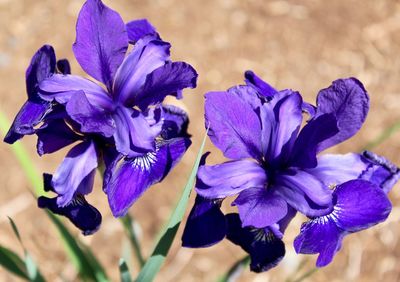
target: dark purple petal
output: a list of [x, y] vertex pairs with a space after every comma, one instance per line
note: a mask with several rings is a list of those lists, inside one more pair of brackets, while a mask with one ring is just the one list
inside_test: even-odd
[[325, 154], [318, 157], [318, 164], [315, 168], [307, 169], [307, 172], [313, 175], [320, 180], [327, 186], [334, 187], [350, 180], [358, 179], [361, 174], [367, 169], [368, 165], [362, 158], [359, 154], [349, 153], [344, 155], [336, 154]]
[[134, 97], [139, 94], [139, 91], [145, 83], [147, 76], [156, 69], [164, 65], [169, 59], [170, 51], [170, 44], [159, 40], [150, 40], [141, 39], [135, 45], [132, 51], [125, 59], [119, 68], [115, 76], [114, 91], [115, 99], [124, 104], [127, 102], [136, 104], [137, 102]]
[[132, 43], [134, 43], [146, 36], [152, 36], [158, 39], [159, 39], [159, 36], [154, 26], [146, 19], [138, 19], [140, 20], [135, 20], [131, 21], [126, 24], [126, 28], [129, 41]]
[[155, 137], [160, 134], [161, 128], [158, 126], [151, 127], [142, 113], [137, 110], [123, 107], [118, 107], [113, 115], [116, 131], [115, 129], [114, 137], [117, 150], [126, 156], [131, 157], [136, 157], [155, 150]]
[[57, 69], [60, 73], [65, 75], [67, 74], [71, 74], [71, 69], [69, 61], [66, 59], [61, 59], [57, 61]]
[[303, 224], [299, 235], [294, 239], [294, 248], [297, 253], [308, 254], [319, 254], [316, 265], [319, 267], [327, 266], [332, 260], [336, 252], [340, 249], [342, 240], [345, 235], [345, 232], [341, 231], [336, 225], [333, 220], [328, 217], [321, 217], [309, 221]]
[[[142, 88], [137, 93], [131, 94], [132, 104], [139, 106], [142, 110], [146, 109], [149, 105], [153, 105], [162, 102], [167, 95], [172, 95], [177, 92], [189, 87], [194, 89], [196, 86], [197, 74], [193, 67], [183, 62], [170, 62], [156, 69], [148, 75], [147, 74], [146, 80]], [[130, 104], [128, 100], [126, 104]]]
[[269, 191], [264, 187], [261, 188], [250, 188], [242, 191], [232, 204], [238, 207], [240, 219], [241, 219], [243, 228], [244, 227], [250, 226], [258, 228], [264, 228], [277, 223], [280, 220], [285, 217], [288, 211], [286, 201], [280, 196]]
[[23, 137], [23, 136], [35, 133], [35, 126], [39, 124], [42, 120], [44, 116], [51, 108], [51, 104], [45, 101], [40, 101], [39, 99], [27, 100], [18, 113], [4, 139], [5, 142], [11, 144]]
[[255, 88], [261, 95], [268, 98], [272, 98], [278, 91], [270, 85], [257, 76], [253, 71], [246, 71], [245, 74], [245, 80], [246, 84], [251, 86]]
[[37, 146], [37, 151], [39, 155], [47, 154], [52, 153], [69, 145], [83, 138], [77, 134], [67, 125], [63, 119], [57, 119], [46, 123], [46, 125], [38, 129], [36, 133], [38, 137]]
[[83, 235], [90, 235], [96, 232], [100, 228], [102, 217], [99, 211], [93, 206], [88, 203], [83, 196], [77, 194], [67, 206], [62, 207], [58, 206], [57, 202], [57, 198], [48, 198], [43, 196], [38, 198], [38, 206], [41, 208], [45, 208], [49, 209], [53, 213], [67, 217], [74, 225], [82, 231]]
[[209, 247], [221, 241], [226, 236], [226, 226], [225, 217], [220, 208], [221, 204], [221, 200], [208, 200], [199, 196], [197, 196], [193, 207], [189, 215], [182, 237], [182, 246], [185, 247], [194, 248]]
[[235, 95], [225, 92], [210, 92], [205, 95], [205, 111], [206, 127], [210, 126], [208, 134], [214, 145], [222, 151], [226, 157], [231, 159], [252, 158], [258, 159], [262, 158], [260, 145], [261, 137], [261, 125], [258, 116], [249, 104], [245, 103], [242, 99]]
[[388, 193], [398, 181], [400, 178], [400, 169], [394, 164], [385, 158], [368, 151], [364, 151], [362, 155], [364, 160], [368, 165], [368, 167], [360, 177], [360, 179], [364, 179], [369, 181], [381, 187], [385, 193]]
[[114, 135], [115, 129], [115, 125], [110, 113], [108, 113], [103, 110], [91, 105], [84, 92], [80, 91], [72, 95], [68, 102], [66, 106], [66, 110], [69, 116], [76, 122], [80, 124], [80, 131], [84, 133], [99, 133], [106, 137], [110, 137]]
[[162, 180], [181, 158], [190, 145], [190, 140], [185, 138], [175, 138], [166, 143], [162, 144], [156, 152], [150, 152], [143, 156], [132, 159], [126, 159], [121, 162], [115, 161], [111, 161], [106, 169], [107, 181], [104, 182], [104, 190], [108, 197], [109, 204], [112, 212], [115, 217], [120, 217], [125, 215], [132, 204], [152, 185]]
[[334, 194], [336, 198], [336, 202], [333, 213], [336, 222], [339, 227], [349, 232], [354, 232], [366, 229], [383, 221], [389, 216], [392, 206], [384, 191], [378, 186], [368, 181], [362, 180], [353, 180], [342, 184], [335, 189]]
[[175, 106], [169, 105], [163, 105], [162, 110], [162, 117], [163, 119], [162, 130], [160, 134], [163, 139], [169, 139], [177, 137], [190, 137], [187, 131], [189, 123], [189, 119], [186, 112], [180, 108]]
[[114, 75], [124, 58], [128, 45], [128, 38], [124, 22], [118, 13], [104, 5], [100, 0], [88, 0], [83, 6], [79, 14], [76, 27], [76, 40], [73, 46], [73, 51], [78, 62], [85, 71], [94, 78], [104, 83], [111, 91]]
[[369, 97], [364, 87], [361, 82], [354, 78], [350, 78], [346, 79], [340, 79], [333, 82], [331, 86], [320, 91], [317, 98], [317, 111], [316, 116], [319, 116], [323, 114], [331, 113], [335, 115], [339, 130], [337, 134], [321, 143], [318, 147], [318, 152], [344, 141], [353, 136], [361, 127], [366, 118], [369, 108]]
[[80, 187], [80, 185], [88, 185], [93, 186], [93, 182], [91, 183], [84, 181], [87, 176], [92, 173], [92, 171], [96, 169], [98, 165], [97, 159], [97, 155], [94, 143], [91, 141], [86, 141], [74, 146], [68, 153], [54, 175], [52, 181], [52, 186], [54, 187], [54, 191], [59, 195], [57, 202], [59, 206], [65, 206], [69, 204], [77, 190], [82, 190], [86, 191], [92, 189]]
[[54, 74], [53, 76], [49, 78], [42, 81], [39, 86], [41, 91], [40, 92], [40, 97], [45, 100], [49, 101], [56, 100], [58, 103], [65, 104], [68, 102], [71, 96], [80, 91], [83, 91], [86, 95], [87, 98], [92, 105], [108, 110], [112, 110], [114, 108], [114, 104], [112, 100], [108, 95], [103, 88], [91, 81], [81, 77], [73, 75]]
[[53, 47], [49, 45], [45, 45], [39, 49], [34, 55], [26, 72], [26, 87], [29, 99], [37, 98], [37, 87], [40, 82], [52, 75], [55, 71], [56, 59]]
[[251, 270], [258, 273], [267, 271], [272, 268], [278, 265], [278, 264], [283, 258], [285, 254], [285, 247], [283, 241], [275, 237], [273, 233], [267, 228], [263, 229], [259, 229], [248, 227], [243, 228], [239, 216], [236, 214], [229, 214], [226, 216], [227, 224], [227, 239], [239, 246], [250, 255], [251, 260], [250, 267]]
[[289, 205], [290, 205], [298, 211], [308, 216], [313, 217], [327, 214], [331, 210], [332, 200], [332, 191], [318, 179], [305, 171], [297, 170], [295, 171], [285, 172], [276, 176], [275, 191], [285, 199]]
[[317, 166], [317, 149], [320, 143], [338, 133], [338, 130], [336, 118], [331, 114], [324, 114], [310, 121], [304, 126], [295, 142], [292, 153], [290, 162], [290, 166], [298, 167], [303, 168], [313, 168]]
[[235, 195], [246, 189], [257, 187], [264, 187], [267, 180], [266, 174], [263, 168], [258, 164], [249, 160], [238, 160], [212, 166], [200, 166], [197, 175], [197, 179], [196, 190], [199, 195], [205, 198], [212, 199], [224, 198], [230, 196]]

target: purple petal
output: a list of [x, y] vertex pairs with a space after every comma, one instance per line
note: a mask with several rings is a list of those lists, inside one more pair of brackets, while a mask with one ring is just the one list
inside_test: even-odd
[[140, 101], [135, 101], [135, 95], [138, 95], [139, 91], [144, 84], [148, 75], [156, 69], [164, 65], [169, 59], [170, 51], [169, 53], [170, 44], [159, 40], [152, 40], [150, 41], [142, 39], [137, 42], [132, 51], [125, 59], [119, 68], [116, 74], [114, 86], [114, 92], [117, 100], [124, 104], [128, 102], [135, 104]]
[[267, 271], [272, 268], [278, 265], [278, 264], [283, 258], [285, 254], [285, 247], [283, 242], [278, 238], [267, 228], [263, 229], [259, 229], [247, 227], [243, 228], [239, 216], [236, 214], [227, 214], [226, 218], [228, 230], [227, 231], [227, 239], [239, 246], [250, 255], [251, 260], [250, 267], [251, 270], [258, 273]]
[[42, 120], [44, 116], [51, 108], [51, 104], [45, 101], [40, 101], [38, 98], [33, 101], [27, 100], [18, 113], [4, 139], [5, 142], [11, 144], [23, 137], [23, 136], [35, 133], [35, 126], [39, 124]]
[[163, 105], [162, 110], [162, 117], [163, 119], [162, 130], [160, 134], [163, 139], [169, 139], [177, 137], [189, 137], [187, 130], [188, 128], [189, 120], [186, 112], [180, 108], [170, 105]]
[[275, 224], [284, 217], [285, 217], [288, 211], [286, 201], [282, 197], [267, 190], [264, 186], [263, 188], [252, 188], [242, 191], [232, 204], [238, 207], [240, 219], [241, 219], [243, 227], [250, 226], [258, 228], [263, 228]]
[[65, 75], [67, 74], [71, 74], [71, 69], [69, 61], [66, 59], [60, 59], [59, 61], [58, 59], [56, 66], [57, 64], [57, 69], [60, 73]]
[[307, 169], [307, 172], [313, 175], [320, 180], [327, 186], [334, 187], [350, 180], [356, 179], [367, 169], [368, 165], [363, 160], [359, 154], [349, 153], [344, 155], [334, 154], [326, 154], [318, 157], [318, 164], [315, 168]]
[[55, 72], [56, 59], [53, 47], [49, 45], [44, 45], [36, 52], [32, 58], [29, 66], [26, 72], [26, 86], [29, 99], [30, 98], [37, 98], [37, 87], [40, 82], [49, 77]]
[[137, 20], [134, 20], [127, 23], [126, 26], [127, 34], [130, 42], [133, 43], [137, 42], [137, 41], [146, 36], [152, 36], [158, 39], [159, 39], [159, 36], [154, 26], [146, 19], [141, 19]]
[[171, 140], [167, 143], [161, 145], [158, 151], [149, 153], [143, 156], [132, 159], [125, 159], [118, 167], [118, 161], [110, 162], [110, 166], [106, 168], [106, 175], [110, 176], [108, 180], [104, 182], [104, 190], [108, 197], [109, 204], [112, 212], [115, 217], [125, 216], [130, 206], [152, 185], [162, 180], [176, 164], [190, 145], [190, 140], [185, 138], [177, 138]]
[[39, 155], [47, 154], [55, 152], [83, 138], [70, 129], [63, 119], [59, 119], [57, 120], [53, 120], [49, 122], [44, 126], [38, 129], [36, 133], [38, 137], [37, 150]]
[[115, 72], [121, 64], [124, 58], [128, 45], [128, 38], [124, 22], [118, 13], [104, 5], [100, 0], [88, 0], [83, 6], [79, 14], [76, 27], [76, 40], [73, 45], [73, 49], [76, 59], [85, 71], [94, 78], [103, 83], [111, 90]]
[[205, 110], [206, 128], [209, 124], [209, 130], [208, 134], [214, 145], [220, 149], [226, 157], [233, 159], [249, 158], [261, 159], [261, 154], [260, 142], [261, 140], [261, 125], [257, 115], [250, 105], [246, 103], [239, 97], [226, 92], [210, 92], [205, 95]]
[[392, 206], [384, 191], [380, 187], [365, 180], [352, 180], [338, 186], [334, 193], [336, 197], [336, 202], [333, 213], [339, 227], [349, 232], [356, 232], [368, 228], [385, 220], [390, 214]]
[[114, 122], [110, 114], [106, 112], [91, 105], [84, 92], [80, 91], [72, 95], [68, 102], [66, 106], [66, 110], [69, 116], [75, 121], [80, 124], [80, 131], [84, 133], [99, 133], [106, 137], [111, 137], [115, 131], [115, 127]]
[[221, 241], [225, 237], [226, 231], [225, 215], [220, 211], [221, 201], [217, 200], [208, 200], [197, 196], [193, 207], [189, 215], [182, 237], [182, 246], [185, 247], [194, 248], [209, 247]]
[[[87, 142], [83, 142], [73, 147], [68, 153], [54, 175], [52, 181], [52, 186], [54, 187], [54, 191], [59, 195], [57, 202], [60, 207], [65, 206], [69, 204], [78, 188], [79, 189], [87, 190], [91, 188], [79, 188], [80, 185], [89, 185], [84, 179], [96, 169], [98, 165], [97, 159], [97, 155], [94, 143], [91, 141]], [[94, 186], [92, 182], [90, 186]]]
[[136, 157], [155, 150], [155, 138], [159, 133], [160, 129], [157, 126], [151, 127], [146, 120], [142, 113], [136, 110], [123, 107], [118, 107], [113, 116], [115, 123], [115, 129], [114, 137], [117, 150], [126, 156], [131, 157]]
[[94, 207], [87, 202], [83, 196], [79, 195], [74, 197], [70, 203], [67, 206], [63, 207], [58, 206], [57, 202], [57, 198], [48, 198], [43, 196], [38, 198], [38, 206], [41, 208], [45, 208], [49, 209], [53, 213], [67, 217], [74, 225], [82, 231], [83, 235], [90, 235], [96, 232], [100, 228], [102, 217], [99, 211]]
[[276, 176], [276, 186], [275, 191], [285, 199], [289, 205], [304, 214], [311, 217], [319, 216], [327, 213], [331, 210], [332, 198], [332, 191], [318, 179], [305, 171], [297, 170], [295, 171], [285, 172]]
[[362, 155], [364, 160], [368, 165], [368, 169], [366, 169], [360, 177], [360, 179], [364, 179], [369, 181], [381, 187], [385, 193], [388, 193], [399, 180], [400, 178], [400, 169], [394, 164], [385, 158], [368, 151], [364, 151]]
[[338, 131], [336, 119], [332, 114], [324, 114], [312, 120], [306, 125], [304, 126], [295, 142], [292, 153], [290, 162], [290, 166], [298, 167], [303, 168], [313, 168], [317, 166], [317, 149], [320, 143], [329, 138], [335, 135]]
[[245, 74], [245, 80], [246, 84], [251, 86], [255, 88], [261, 95], [268, 98], [272, 98], [274, 95], [278, 93], [278, 91], [270, 85], [257, 76], [254, 72], [250, 71], [246, 71]]
[[332, 260], [335, 254], [340, 248], [342, 239], [345, 235], [345, 233], [339, 229], [331, 219], [326, 217], [320, 217], [302, 224], [300, 234], [294, 239], [294, 248], [297, 253], [308, 254], [314, 254], [319, 253], [316, 266], [321, 267], [328, 265]]
[[238, 96], [248, 104], [251, 105], [252, 109], [259, 112], [258, 108], [261, 107], [263, 101], [260, 97], [257, 91], [252, 87], [245, 85], [238, 85], [240, 86], [235, 86], [228, 89], [227, 92], [234, 95]]
[[76, 92], [83, 91], [86, 95], [90, 103], [95, 106], [105, 109], [110, 110], [114, 107], [112, 99], [108, 95], [100, 86], [91, 81], [78, 76], [72, 75], [67, 75], [55, 74], [49, 78], [42, 81], [39, 86], [41, 91], [39, 92], [41, 98], [48, 101], [56, 100], [57, 102], [62, 104], [66, 104], [69, 100]]
[[153, 105], [162, 102], [167, 95], [171, 95], [188, 87], [192, 88], [196, 87], [197, 74], [193, 67], [183, 62], [175, 62], [171, 63], [168, 63], [156, 69], [148, 75], [147, 75], [145, 83], [141, 89], [138, 92], [131, 96], [133, 103], [138, 106], [143, 110], [147, 108], [149, 105]]
[[197, 176], [198, 180], [196, 186], [196, 190], [199, 195], [205, 198], [212, 199], [224, 198], [230, 196], [235, 195], [246, 189], [254, 187], [264, 187], [267, 180], [266, 174], [263, 168], [253, 161], [247, 160], [239, 160], [235, 161], [232, 161], [217, 165], [211, 166], [201, 166], [198, 171]]
[[361, 82], [354, 78], [350, 78], [346, 79], [340, 79], [333, 82], [331, 86], [320, 91], [317, 98], [317, 116], [328, 113], [334, 114], [337, 120], [339, 131], [336, 135], [322, 142], [318, 147], [318, 151], [321, 151], [346, 140], [354, 135], [361, 127], [366, 118], [369, 108], [369, 97]]
[[316, 110], [317, 108], [311, 104], [308, 103], [303, 101], [302, 108], [303, 112], [307, 113], [309, 115], [310, 119], [314, 118], [315, 114], [316, 114]]

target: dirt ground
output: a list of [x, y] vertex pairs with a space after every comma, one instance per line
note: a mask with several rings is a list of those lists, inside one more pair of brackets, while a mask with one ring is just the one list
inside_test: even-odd
[[[157, 28], [164, 40], [171, 42], [173, 60], [187, 60], [200, 74], [197, 89], [185, 91], [183, 102], [191, 117], [190, 131], [193, 135], [193, 144], [181, 163], [162, 183], [150, 189], [129, 211], [141, 225], [141, 238], [145, 255], [150, 253], [154, 236], [168, 216], [187, 178], [203, 134], [203, 93], [212, 90], [223, 90], [233, 85], [242, 83], [244, 70], [251, 69], [279, 89], [290, 88], [300, 91], [308, 101], [313, 102], [319, 89], [324, 88], [337, 78], [355, 76], [363, 82], [371, 97], [371, 109], [364, 127], [355, 137], [332, 150], [339, 153], [358, 151], [381, 134], [383, 130], [400, 121], [400, 1], [391, 0], [349, 0], [329, 1], [195, 0], [189, 1], [167, 0], [110, 0], [104, 2], [120, 13], [125, 21], [147, 17]], [[44, 43], [54, 45], [58, 58], [70, 58], [74, 74], [84, 74], [74, 59], [71, 47], [75, 37], [75, 21], [83, 0], [0, 0], [0, 110], [11, 120], [26, 98], [24, 80], [24, 73], [32, 55]], [[75, 270], [67, 259], [56, 233], [44, 213], [38, 209], [30, 193], [30, 185], [20, 168], [8, 145], [0, 143], [0, 182], [2, 186], [0, 196], [0, 244], [21, 251], [8, 223], [6, 215], [13, 217], [19, 227], [24, 241], [49, 281], [77, 281]], [[390, 196], [395, 207], [389, 219], [375, 228], [349, 236], [344, 240], [343, 249], [329, 266], [316, 272], [308, 281], [400, 281], [400, 223], [400, 185], [396, 185]], [[213, 281], [245, 253], [241, 249], [225, 241], [211, 248], [198, 250], [180, 248], [179, 237], [174, 244], [168, 260], [156, 281]], [[118, 281], [118, 260], [127, 245], [120, 222], [112, 217], [98, 181], [90, 199], [101, 211], [104, 217], [101, 230], [91, 237], [78, 236], [92, 247], [114, 281]], [[303, 219], [297, 216], [285, 236], [287, 254], [282, 263], [270, 272], [258, 275], [245, 271], [239, 281], [284, 281], [293, 275], [299, 265], [306, 259], [305, 271], [312, 268], [316, 257], [295, 255], [292, 244]], [[35, 137], [28, 137], [21, 142], [30, 150], [38, 172], [54, 172], [66, 151], [40, 158], [35, 153]], [[396, 133], [374, 150], [400, 165], [400, 133]], [[213, 152], [209, 162], [222, 162], [223, 158], [208, 141], [207, 149]], [[0, 269], [0, 281], [18, 281], [12, 276]], [[130, 265], [133, 273], [137, 272], [135, 260]]]

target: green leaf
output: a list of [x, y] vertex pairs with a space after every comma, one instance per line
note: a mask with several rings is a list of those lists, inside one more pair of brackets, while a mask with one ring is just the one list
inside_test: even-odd
[[128, 214], [121, 218], [121, 221], [132, 246], [133, 247], [136, 258], [139, 264], [139, 268], [143, 267], [145, 263], [145, 261], [142, 254], [138, 237], [135, 231], [134, 224], [134, 219]]
[[168, 253], [176, 234], [183, 217], [185, 213], [186, 208], [190, 195], [196, 176], [199, 165], [206, 140], [208, 129], [204, 137], [198, 153], [197, 157], [190, 175], [188, 180], [183, 190], [181, 197], [166, 226], [161, 233], [161, 237], [157, 243], [154, 250], [137, 277], [137, 282], [148, 282], [153, 281], [155, 277], [159, 271]]
[[245, 256], [245, 257], [236, 262], [228, 271], [228, 272], [218, 279], [218, 282], [232, 282], [237, 280], [242, 273], [245, 268], [250, 264], [250, 256]]
[[[47, 210], [44, 210], [58, 231], [63, 243], [64, 249], [77, 270], [82, 280], [87, 281], [108, 281], [106, 274], [104, 269], [90, 250], [89, 248], [80, 243], [78, 239], [75, 239], [58, 217]], [[36, 196], [44, 195], [42, 176], [36, 171], [35, 166], [21, 142], [11, 145], [12, 150], [17, 158], [23, 170], [34, 188], [34, 192]], [[9, 123], [3, 114], [0, 111], [0, 131], [4, 138], [10, 126]]]
[[24, 244], [23, 246], [22, 240], [17, 227], [15, 223], [11, 217], [8, 217], [9, 221], [14, 233], [19, 241], [22, 247], [24, 248]]
[[129, 269], [124, 259], [121, 258], [119, 263], [120, 277], [121, 282], [131, 282], [133, 281], [129, 271]]
[[18, 276], [27, 280], [29, 280], [29, 278], [26, 272], [25, 268], [25, 264], [23, 259], [21, 259], [19, 255], [7, 248], [0, 245], [0, 265], [10, 272]]

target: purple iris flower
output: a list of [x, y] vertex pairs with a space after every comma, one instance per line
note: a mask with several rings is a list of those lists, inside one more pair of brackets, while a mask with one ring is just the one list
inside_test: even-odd
[[[43, 51], [33, 59], [31, 65], [40, 64], [34, 82], [34, 97], [28, 96], [30, 100], [47, 106], [37, 114], [28, 109], [23, 111], [35, 116], [29, 120], [30, 133], [36, 133], [38, 137], [37, 149], [40, 155], [51, 153], [73, 143], [78, 142], [68, 153], [54, 175], [44, 174], [45, 189], [56, 193], [57, 197], [51, 199], [44, 197], [39, 198], [39, 206], [68, 217], [85, 234], [91, 234], [99, 228], [101, 216], [96, 209], [87, 203], [83, 197], [92, 191], [96, 168], [105, 166], [103, 188], [107, 195], [113, 215], [117, 217], [125, 215], [132, 204], [152, 185], [162, 180], [177, 163], [191, 144], [190, 137], [187, 133], [188, 117], [184, 111], [176, 107], [162, 104], [165, 97], [171, 95], [181, 99], [183, 88], [196, 87], [197, 73], [191, 66], [183, 62], [171, 62], [170, 57], [170, 44], [162, 40], [152, 25], [145, 19], [133, 21], [124, 24], [119, 14], [106, 6], [99, 0], [88, 0], [83, 6], [79, 15], [76, 28], [77, 36], [73, 48], [76, 59], [86, 72], [102, 84], [98, 84], [85, 78], [70, 74], [70, 69], [65, 60], [59, 61], [57, 67], [60, 71], [55, 73], [55, 56], [44, 75], [44, 66], [49, 59], [43, 55]], [[19, 128], [25, 128], [26, 121], [18, 117], [10, 131], [14, 134], [26, 134]], [[131, 51], [127, 53], [130, 42], [133, 46]]]
[[[204, 164], [205, 158], [198, 171], [196, 187], [197, 197], [182, 238], [184, 247], [205, 247], [215, 244], [225, 237], [241, 247], [251, 255], [251, 269], [256, 272], [265, 271], [276, 265], [283, 258], [285, 251], [281, 239], [287, 226], [297, 211], [313, 219], [323, 218], [332, 214], [340, 207], [339, 201], [354, 187], [366, 190], [371, 189], [384, 177], [391, 178], [389, 186], [394, 184], [395, 172], [387, 170], [377, 177], [382, 166], [358, 154], [337, 155], [333, 154], [317, 155], [322, 151], [348, 139], [358, 131], [365, 119], [369, 108], [369, 98], [361, 82], [354, 78], [336, 80], [327, 88], [320, 91], [317, 98], [316, 107], [303, 101], [299, 93], [291, 90], [278, 91], [251, 72], [245, 72], [246, 85], [235, 86], [224, 92], [210, 92], [206, 94], [205, 111], [206, 124], [210, 126], [209, 135], [212, 142], [231, 160], [221, 164], [210, 166]], [[220, 208], [221, 203], [226, 197], [238, 195], [231, 205], [238, 207], [238, 214], [224, 216]], [[358, 179], [369, 169], [373, 171], [367, 180]], [[307, 123], [301, 128], [303, 120], [303, 112], [310, 114]], [[377, 196], [376, 201], [384, 206], [388, 203]], [[382, 215], [376, 223], [383, 220], [387, 214], [386, 208]], [[302, 248], [304, 252], [312, 252]]]

